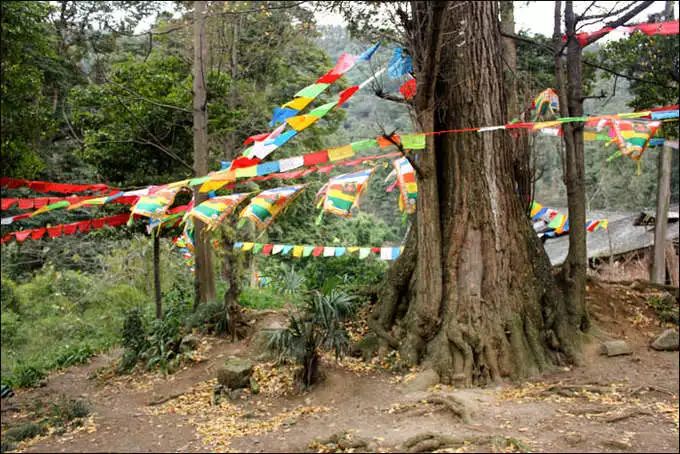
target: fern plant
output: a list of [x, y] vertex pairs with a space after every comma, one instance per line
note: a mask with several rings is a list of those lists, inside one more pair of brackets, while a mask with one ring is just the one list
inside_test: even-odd
[[268, 344], [269, 348], [278, 354], [279, 361], [290, 361], [301, 366], [295, 377], [299, 388], [306, 389], [317, 381], [319, 377], [318, 369], [321, 350], [333, 351], [338, 358], [345, 354], [349, 347], [349, 338], [342, 322], [352, 313], [354, 305], [354, 298], [343, 292], [336, 290], [332, 290], [328, 293], [314, 292], [313, 296], [298, 310], [289, 314], [287, 327], [283, 329], [271, 330], [267, 333], [269, 340]]

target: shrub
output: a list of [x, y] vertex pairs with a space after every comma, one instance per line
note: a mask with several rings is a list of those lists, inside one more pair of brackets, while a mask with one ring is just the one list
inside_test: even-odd
[[18, 442], [35, 437], [39, 435], [43, 432], [43, 428], [39, 425], [33, 422], [29, 422], [20, 425], [3, 430], [3, 437], [10, 440], [14, 442]]
[[43, 370], [33, 366], [20, 363], [14, 370], [9, 383], [20, 388], [27, 388], [36, 386], [46, 377], [46, 373]]
[[3, 276], [0, 280], [0, 307], [3, 313], [8, 310], [11, 310], [15, 312], [19, 312], [20, 308], [20, 303], [19, 298], [16, 292], [16, 284], [10, 279], [6, 278]]
[[275, 309], [283, 307], [289, 300], [282, 295], [276, 293], [276, 290], [269, 288], [258, 288], [245, 287], [239, 296], [239, 304], [244, 307], [258, 310], [271, 309]]
[[0, 319], [0, 341], [4, 347], [15, 347], [19, 345], [22, 340], [19, 335], [21, 325], [19, 316], [15, 312], [8, 310], [7, 311], [3, 310]]
[[87, 416], [90, 412], [89, 405], [83, 400], [66, 398], [65, 396], [61, 396], [56, 402], [51, 404], [50, 412], [51, 420], [55, 425], [66, 426], [76, 420]]
[[656, 313], [660, 321], [667, 323], [680, 324], [680, 316], [679, 318], [680, 311], [678, 307], [677, 300], [672, 295], [668, 294], [663, 296], [655, 296], [650, 298], [647, 303]]
[[67, 345], [60, 351], [54, 359], [53, 364], [56, 368], [65, 368], [74, 365], [87, 363], [86, 362], [97, 353], [89, 345], [71, 346]]
[[199, 305], [195, 311], [187, 316], [185, 322], [186, 329], [198, 328], [202, 332], [208, 332], [223, 333], [228, 331], [229, 320], [227, 311], [225, 310], [222, 302], [215, 301]]
[[349, 339], [342, 322], [351, 314], [354, 304], [353, 298], [344, 292], [334, 290], [326, 294], [315, 292], [312, 298], [307, 300], [301, 309], [289, 314], [288, 327], [284, 329], [272, 330], [267, 333], [269, 339], [268, 346], [279, 355], [279, 360], [289, 360], [301, 366], [296, 376], [297, 385], [302, 389], [307, 388], [317, 381], [320, 350], [333, 351], [337, 357], [344, 355], [349, 347]]

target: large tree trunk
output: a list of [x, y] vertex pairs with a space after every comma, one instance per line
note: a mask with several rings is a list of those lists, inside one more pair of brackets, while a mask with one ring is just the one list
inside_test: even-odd
[[[506, 377], [518, 378], [535, 373], [550, 365], [571, 360], [576, 352], [576, 335], [578, 326], [570, 323], [563, 298], [553, 280], [548, 259], [526, 216], [513, 176], [513, 142], [505, 131], [428, 136], [427, 149], [417, 157], [420, 170], [418, 177], [419, 195], [415, 227], [410, 233], [406, 249], [389, 274], [371, 323], [388, 343], [397, 344], [403, 359], [412, 364], [421, 363], [436, 370], [442, 382], [462, 385], [483, 384]], [[507, 121], [506, 91], [504, 84], [497, 2], [469, 2], [465, 3], [439, 2], [411, 2], [412, 16], [405, 24], [419, 86], [415, 102], [419, 125], [425, 131], [503, 124]]]
[[[208, 164], [207, 101], [205, 82], [205, 60], [207, 53], [207, 43], [205, 37], [205, 17], [206, 1], [195, 1], [194, 6], [194, 36], [193, 93], [194, 171], [196, 176], [206, 175], [209, 170]], [[195, 220], [195, 305], [215, 300], [215, 286], [211, 247], [209, 243], [209, 236], [203, 223], [199, 220]], [[200, 187], [196, 186], [194, 190], [194, 203], [198, 204], [207, 199], [207, 194], [198, 192]]]

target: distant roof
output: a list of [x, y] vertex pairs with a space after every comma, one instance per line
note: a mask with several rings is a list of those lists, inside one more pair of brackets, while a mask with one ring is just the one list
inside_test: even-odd
[[[649, 247], [654, 244], [654, 225], [633, 225], [640, 217], [640, 212], [628, 213], [592, 213], [588, 212], [587, 219], [609, 218], [608, 230], [599, 230], [587, 234], [587, 248], [588, 258], [607, 257], [613, 255], [617, 255]], [[561, 237], [545, 240], [544, 247], [553, 266], [561, 265], [565, 261], [568, 251], [568, 234]], [[680, 222], [678, 222], [677, 208], [669, 212], [669, 220], [667, 234], [667, 239], [671, 240], [680, 237]], [[653, 212], [645, 211], [649, 215], [653, 215]]]

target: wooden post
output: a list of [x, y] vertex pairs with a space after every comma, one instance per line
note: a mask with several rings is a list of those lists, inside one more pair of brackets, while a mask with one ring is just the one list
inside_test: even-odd
[[657, 201], [655, 225], [654, 250], [653, 262], [650, 279], [653, 282], [664, 285], [666, 276], [666, 269], [665, 256], [667, 228], [667, 221], [670, 199], [670, 182], [672, 159], [672, 149], [665, 144], [659, 156], [659, 163], [657, 193]]
[[152, 234], [153, 238], [153, 263], [154, 285], [155, 295], [156, 319], [162, 319], [162, 298], [161, 289], [160, 266], [160, 239], [159, 232], [154, 231]]
[[[665, 257], [667, 226], [667, 219], [670, 200], [670, 187], [671, 181], [670, 177], [672, 162], [672, 150], [665, 143], [659, 156], [657, 194], [657, 201], [655, 225], [654, 252], [650, 280], [659, 284], [664, 284], [666, 275], [666, 264]], [[674, 18], [673, 5], [673, 1], [667, 1], [665, 7], [665, 20], [671, 20]]]

